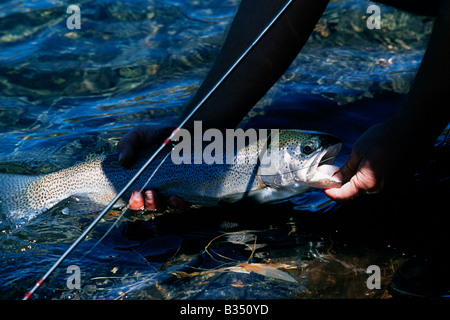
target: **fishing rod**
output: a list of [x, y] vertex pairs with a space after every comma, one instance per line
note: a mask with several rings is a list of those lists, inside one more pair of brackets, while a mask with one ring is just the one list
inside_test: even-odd
[[139, 177], [149, 166], [154, 160], [172, 140], [179, 131], [193, 116], [203, 105], [207, 100], [228, 77], [241, 62], [259, 42], [295, 0], [288, 0], [284, 6], [279, 11], [256, 38], [209, 91], [203, 98], [190, 112], [179, 125], [160, 146], [140, 169], [135, 175], [107, 206], [103, 210], [96, 218], [60, 257], [44, 275], [41, 279], [37, 281], [33, 288], [27, 292], [23, 299], [24, 300], [28, 300], [32, 295], [64, 260], [77, 246], [97, 224], [103, 217], [124, 194]]

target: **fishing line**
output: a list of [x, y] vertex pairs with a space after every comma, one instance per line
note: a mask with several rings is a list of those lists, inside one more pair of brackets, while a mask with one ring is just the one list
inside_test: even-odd
[[26, 293], [23, 300], [28, 300], [32, 295], [75, 248], [87, 235], [103, 217], [124, 194], [147, 168], [153, 161], [165, 148], [172, 140], [179, 131], [193, 116], [203, 105], [209, 98], [250, 52], [259, 42], [295, 0], [288, 0], [286, 3], [249, 46], [240, 56], [203, 98], [189, 113], [180, 124], [160, 146], [127, 184], [105, 208], [97, 217], [86, 229], [60, 257], [34, 286], [31, 290]]

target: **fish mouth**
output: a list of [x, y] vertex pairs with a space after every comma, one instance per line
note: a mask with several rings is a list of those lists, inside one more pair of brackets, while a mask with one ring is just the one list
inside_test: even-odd
[[[314, 158], [312, 162], [309, 166], [308, 171], [306, 175], [307, 181], [315, 181], [319, 180], [324, 177], [323, 172], [328, 171], [327, 178], [331, 180], [331, 177], [339, 168], [333, 164], [335, 160], [342, 147], [342, 143], [336, 143], [320, 151]], [[334, 172], [329, 172], [333, 170], [333, 166], [335, 168]], [[325, 169], [326, 166], [326, 170], [321, 170], [322, 168]]]

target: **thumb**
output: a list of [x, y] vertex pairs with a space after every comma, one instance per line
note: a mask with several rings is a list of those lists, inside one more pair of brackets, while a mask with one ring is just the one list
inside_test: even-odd
[[333, 200], [338, 201], [343, 201], [348, 200], [353, 198], [359, 194], [359, 189], [355, 185], [352, 179], [357, 172], [361, 162], [362, 158], [358, 153], [352, 151], [351, 155], [347, 161], [333, 176], [339, 180], [346, 183], [342, 186], [338, 188], [332, 188], [324, 190], [326, 195]]
[[345, 182], [350, 181], [350, 180], [357, 172], [361, 162], [362, 158], [362, 156], [354, 151], [353, 150], [347, 162], [332, 176], [338, 178], [340, 181]]

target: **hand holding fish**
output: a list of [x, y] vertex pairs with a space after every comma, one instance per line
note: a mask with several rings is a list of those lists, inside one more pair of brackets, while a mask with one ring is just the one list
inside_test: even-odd
[[[351, 200], [363, 194], [374, 194], [379, 193], [388, 187], [393, 189], [402, 187], [408, 177], [427, 162], [427, 156], [431, 151], [441, 126], [432, 127], [428, 130], [424, 130], [425, 125], [419, 126], [411, 119], [409, 112], [403, 111], [400, 116], [373, 126], [362, 135], [354, 144], [351, 155], [347, 161], [333, 176], [336, 180], [347, 182], [338, 188], [332, 188], [325, 190], [325, 194], [333, 200], [338, 201], [344, 201]], [[437, 120], [429, 123], [433, 125], [437, 122], [443, 122], [438, 117]], [[420, 146], [420, 152], [417, 151], [417, 146]]]
[[[161, 142], [165, 138], [172, 132], [173, 128], [169, 127], [162, 127], [147, 125], [141, 125], [136, 127], [124, 136], [117, 145], [120, 156], [119, 157], [119, 161], [122, 166], [126, 167], [132, 164], [136, 158], [138, 152], [146, 148]], [[144, 209], [150, 211], [161, 211], [163, 207], [161, 201], [161, 200], [154, 190], [146, 190], [142, 192], [139, 190], [134, 190], [130, 198], [129, 203], [130, 209], [135, 210], [139, 210]], [[177, 211], [182, 211], [185, 207], [184, 201], [180, 197], [174, 196], [168, 197], [168, 207]]]
[[[381, 191], [387, 179], [394, 178], [400, 182], [399, 172], [407, 173], [406, 165], [411, 167], [413, 163], [418, 164], [429, 151], [441, 131], [445, 128], [450, 118], [448, 103], [444, 102], [448, 95], [448, 89], [450, 64], [448, 57], [450, 50], [450, 2], [442, 1], [430, 41], [418, 72], [402, 109], [396, 118], [371, 128], [355, 144], [350, 158], [337, 174], [348, 182], [341, 187], [327, 190], [326, 194], [334, 200], [350, 200], [363, 193], [372, 193]], [[417, 146], [420, 146], [420, 152], [417, 152]]]
[[354, 145], [350, 157], [340, 170], [333, 175], [341, 181], [348, 181], [342, 187], [329, 189], [325, 190], [326, 195], [334, 200], [339, 201], [351, 200], [362, 194], [372, 194], [381, 192], [384, 187], [386, 177], [391, 174], [394, 167], [400, 168], [396, 164], [403, 150], [399, 150], [401, 145], [398, 140], [401, 136], [397, 131], [396, 125], [391, 120], [372, 127], [361, 136]]
[[[440, 5], [434, 5], [432, 12], [423, 12], [427, 14], [437, 14], [433, 32], [419, 70], [398, 118], [402, 124], [396, 128], [391, 120], [370, 129], [358, 140], [348, 161], [334, 177], [341, 177], [349, 182], [339, 188], [328, 189], [325, 193], [334, 200], [350, 200], [361, 194], [380, 192], [385, 186], [387, 178], [395, 176], [388, 172], [403, 159], [401, 171], [405, 172], [403, 167], [419, 155], [407, 158], [406, 152], [414, 150], [414, 145], [410, 144], [408, 148], [405, 144], [412, 141], [428, 148], [449, 122], [449, 109], [445, 103], [449, 80], [450, 61], [448, 57], [450, 50], [450, 2], [442, 1]], [[247, 58], [205, 104], [202, 110], [197, 114], [197, 118], [206, 122], [205, 127], [235, 127], [242, 118], [279, 78], [299, 52], [328, 4], [328, 0], [316, 1], [297, 1], [254, 51]], [[263, 5], [255, 7], [252, 1], [242, 1], [228, 32], [227, 38], [215, 63], [187, 108], [188, 112], [212, 86], [216, 81], [218, 75], [222, 75], [233, 62], [233, 57], [243, 50], [242, 46], [261, 32], [257, 23], [248, 25], [249, 16], [258, 17], [262, 22], [268, 16], [278, 11], [279, 1], [265, 1]], [[143, 128], [138, 128], [132, 131], [119, 148], [123, 153], [122, 161], [124, 165], [134, 154], [126, 149], [134, 144], [144, 146], [154, 138]], [[404, 3], [400, 7], [416, 11], [422, 8]], [[395, 1], [380, 1], [390, 4]], [[420, 156], [427, 153], [421, 151]], [[397, 0], [394, 5], [400, 5]]]

